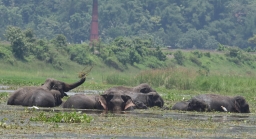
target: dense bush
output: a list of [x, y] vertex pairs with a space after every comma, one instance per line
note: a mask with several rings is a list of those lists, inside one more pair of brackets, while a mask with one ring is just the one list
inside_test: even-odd
[[88, 55], [92, 55], [90, 53], [89, 46], [87, 45], [73, 45], [71, 46], [70, 46], [66, 49], [68, 49], [68, 52], [70, 56], [70, 60], [77, 62], [78, 64], [85, 65], [91, 65], [93, 64], [93, 60], [89, 58], [91, 57]]
[[185, 58], [182, 52], [180, 51], [178, 51], [174, 53], [174, 57], [178, 64], [180, 65], [184, 65]]
[[202, 62], [197, 58], [193, 56], [190, 57], [191, 62], [195, 63], [197, 66], [201, 66], [202, 64]]

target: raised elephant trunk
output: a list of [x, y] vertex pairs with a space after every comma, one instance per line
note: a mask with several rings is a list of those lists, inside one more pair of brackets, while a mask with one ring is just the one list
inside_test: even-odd
[[81, 79], [81, 80], [72, 84], [65, 84], [64, 89], [62, 89], [66, 92], [68, 92], [68, 91], [73, 89], [84, 83], [86, 78], [84, 77], [82, 78]]

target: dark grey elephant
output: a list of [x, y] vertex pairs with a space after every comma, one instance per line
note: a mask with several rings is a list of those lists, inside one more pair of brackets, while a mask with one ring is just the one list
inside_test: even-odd
[[[246, 101], [242, 96], [231, 97], [214, 94], [201, 94], [203, 95], [199, 95], [192, 98], [188, 101], [183, 103], [184, 102], [179, 102], [174, 105], [172, 109], [176, 109], [181, 108], [178, 110], [182, 110], [187, 109], [187, 111], [223, 111], [241, 113], [250, 113], [249, 106], [249, 105]], [[187, 104], [186, 108], [185, 105], [185, 104]]]
[[179, 101], [181, 102], [177, 102], [174, 106], [173, 104], [172, 110], [178, 110], [187, 111], [188, 109], [189, 101]]
[[106, 105], [108, 109], [108, 110], [113, 111], [123, 111], [130, 110], [130, 107], [136, 106], [135, 105], [132, 100], [131, 97], [125, 94], [121, 93], [115, 93], [111, 92], [107, 94], [103, 94], [100, 96], [103, 96], [105, 98], [107, 105]]
[[129, 92], [123, 92], [126, 94], [131, 97], [131, 98], [133, 102], [136, 106], [135, 108], [140, 109], [145, 109], [149, 107], [153, 107], [156, 106], [162, 108], [164, 104], [164, 102], [161, 96], [156, 92], [143, 93]]
[[146, 109], [149, 107], [155, 107], [153, 106], [163, 107], [164, 103], [164, 102], [161, 96], [153, 89], [148, 85], [148, 84], [144, 83], [137, 86], [133, 87], [131, 87], [119, 86], [110, 88], [105, 91], [104, 91], [103, 95], [104, 94], [110, 95], [109, 94], [113, 95], [120, 94], [129, 96], [132, 100], [135, 105], [136, 106], [130, 108], [141, 109]]
[[129, 110], [129, 107], [135, 106], [129, 96], [123, 94], [117, 93], [114, 95], [110, 93], [111, 94], [97, 95], [91, 95], [79, 94], [71, 96], [67, 99], [67, 101], [63, 104], [63, 108], [67, 108], [84, 109], [99, 109], [113, 111], [122, 111]]
[[100, 95], [91, 95], [79, 94], [75, 94], [77, 95], [70, 96], [64, 104], [63, 103], [63, 108], [67, 108], [84, 109], [94, 109], [107, 110], [107, 105], [106, 101], [104, 97]]
[[75, 88], [84, 83], [85, 79], [86, 78], [81, 78], [79, 81], [72, 84], [65, 83], [51, 78], [50, 78], [46, 80], [42, 86], [36, 87], [37, 86], [25, 87], [21, 88], [15, 91], [9, 98], [7, 102], [7, 105], [14, 105], [31, 106], [48, 107], [52, 107], [59, 106], [62, 102], [61, 98], [68, 95], [64, 92], [68, 92], [70, 90]]

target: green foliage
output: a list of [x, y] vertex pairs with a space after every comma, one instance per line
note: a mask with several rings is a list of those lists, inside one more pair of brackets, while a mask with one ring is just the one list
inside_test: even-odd
[[174, 57], [178, 64], [180, 65], [184, 65], [184, 63], [185, 57], [184, 57], [182, 52], [180, 51], [178, 51], [174, 53]]
[[58, 47], [63, 49], [64, 48], [67, 46], [67, 42], [66, 37], [62, 34], [58, 34], [53, 40], [54, 44]]
[[11, 26], [8, 26], [7, 30], [6, 31], [5, 38], [6, 36], [7, 40], [11, 42], [11, 44], [12, 50], [14, 54], [17, 58], [24, 59], [27, 54], [29, 49], [27, 45], [25, 44], [27, 43], [26, 40], [25, 35], [20, 28]]
[[45, 40], [39, 39], [35, 44], [34, 42], [35, 46], [31, 47], [30, 52], [32, 55], [36, 56], [37, 59], [43, 61], [47, 59], [48, 56], [49, 58], [49, 48], [50, 50], [49, 46]]
[[[218, 0], [212, 1], [206, 1], [202, 0], [192, 1], [165, 0], [160, 2], [158, 1], [141, 1], [137, 0], [123, 1], [110, 0], [106, 1], [100, 1], [98, 10], [99, 16], [99, 25], [102, 42], [110, 42], [121, 36], [131, 37], [141, 37], [145, 39], [151, 39], [151, 43], [150, 47], [165, 46], [171, 46], [174, 48], [193, 48], [216, 49], [219, 43], [231, 46], [238, 46], [241, 48], [247, 48], [249, 43], [255, 48], [254, 38], [256, 14], [254, 15], [256, 2], [252, 0], [247, 0], [243, 1], [233, 0], [222, 1]], [[2, 17], [0, 23], [1, 27], [0, 32], [0, 37], [2, 39], [5, 28], [10, 25], [26, 29], [30, 28], [34, 30], [35, 36], [42, 38], [51, 39], [59, 34], [63, 34], [66, 38], [67, 42], [76, 43], [85, 42], [89, 40], [91, 19], [92, 1], [88, 0], [64, 1], [39, 1], [35, 0], [29, 1], [23, 1], [13, 0], [7, 3], [6, 0], [1, 3], [0, 9]], [[65, 46], [65, 42], [60, 35], [55, 45], [61, 46]]]
[[3, 45], [0, 44], [0, 59], [5, 59], [3, 60], [10, 62], [8, 63], [14, 64], [14, 58], [12, 56], [12, 51], [11, 47]]
[[160, 50], [160, 47], [157, 47], [156, 51], [153, 52], [153, 54], [159, 61], [163, 61], [167, 60], [167, 58], [165, 54]]
[[129, 52], [123, 51], [118, 51], [117, 53], [116, 51], [116, 56], [119, 62], [120, 61], [123, 65], [127, 65], [125, 64], [129, 63], [130, 60], [129, 57], [130, 59], [129, 55], [130, 57]]
[[77, 62], [78, 64], [85, 65], [91, 65], [93, 64], [93, 60], [91, 58], [90, 60], [90, 55], [89, 46], [87, 45], [73, 45], [69, 47], [68, 48], [68, 52], [70, 56], [70, 60]]
[[142, 58], [141, 57], [135, 49], [132, 49], [129, 54], [130, 64], [133, 65], [135, 64], [133, 63], [140, 63]]
[[190, 60], [198, 66], [201, 66], [202, 64], [202, 62], [197, 58], [193, 56], [192, 57], [191, 55]]
[[204, 53], [205, 56], [210, 58], [211, 56], [210, 52], [208, 52]]
[[219, 51], [223, 51], [226, 50], [225, 46], [219, 43], [217, 50]]
[[178, 42], [178, 47], [183, 48], [199, 48], [197, 49], [203, 48], [210, 49], [214, 49], [216, 48], [218, 43], [215, 39], [216, 38], [212, 37], [206, 30], [204, 30], [188, 29], [188, 31], [182, 35]]
[[[124, 76], [122, 76], [118, 74], [113, 74], [108, 76], [107, 76], [105, 80], [107, 84], [123, 85], [131, 84], [131, 81], [127, 78]], [[136, 83], [132, 83], [135, 85], [136, 85]]]
[[241, 51], [237, 48], [230, 48], [229, 51], [229, 56], [231, 57], [235, 57], [240, 58], [241, 56]]
[[155, 69], [159, 68], [164, 67], [165, 63], [161, 61], [160, 61], [155, 57], [149, 57], [144, 60], [145, 62], [143, 64], [150, 68]]
[[93, 119], [92, 117], [87, 115], [87, 114], [84, 113], [82, 114], [78, 112], [62, 112], [56, 113], [52, 116], [47, 116], [46, 113], [42, 112], [40, 112], [37, 117], [32, 117], [31, 116], [30, 121], [42, 121], [46, 122], [61, 123], [90, 123]]
[[254, 36], [248, 39], [248, 42], [254, 45], [256, 45], [256, 35], [254, 35]]
[[120, 63], [116, 57], [108, 57], [105, 61], [105, 63], [107, 66], [114, 67], [114, 68], [122, 71], [126, 69], [125, 68], [122, 64], [123, 63]]
[[193, 53], [193, 56], [194, 54], [197, 58], [201, 58], [203, 55], [203, 53], [198, 51], [197, 49], [196, 51], [191, 52]]

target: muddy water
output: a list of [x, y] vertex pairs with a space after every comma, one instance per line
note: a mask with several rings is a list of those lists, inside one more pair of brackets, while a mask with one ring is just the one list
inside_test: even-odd
[[[222, 113], [214, 112], [216, 113], [183, 112], [168, 110], [153, 109], [147, 110], [139, 110], [116, 113], [106, 112], [98, 110], [78, 110], [91, 116], [95, 119], [90, 124], [82, 123], [78, 124], [58, 123], [56, 128], [54, 123], [34, 122], [28, 120], [37, 112], [64, 112], [75, 111], [68, 109], [63, 109], [59, 107], [53, 108], [39, 108], [39, 110], [35, 110], [28, 112], [28, 108], [19, 106], [9, 106], [4, 103], [0, 104], [0, 120], [8, 125], [16, 125], [16, 127], [10, 129], [2, 126], [0, 126], [0, 137], [3, 138], [105, 138], [122, 138], [126, 139], [137, 138], [154, 138], [158, 137], [163, 138], [235, 138], [256, 138], [256, 115], [252, 113], [248, 114]], [[90, 94], [97, 93], [101, 91], [89, 90], [91, 91], [75, 92], [70, 92], [69, 95], [73, 95], [76, 93], [86, 93]], [[7, 90], [0, 90], [0, 92], [13, 92], [13, 90], [5, 91]], [[146, 125], [145, 122], [149, 122]]]

